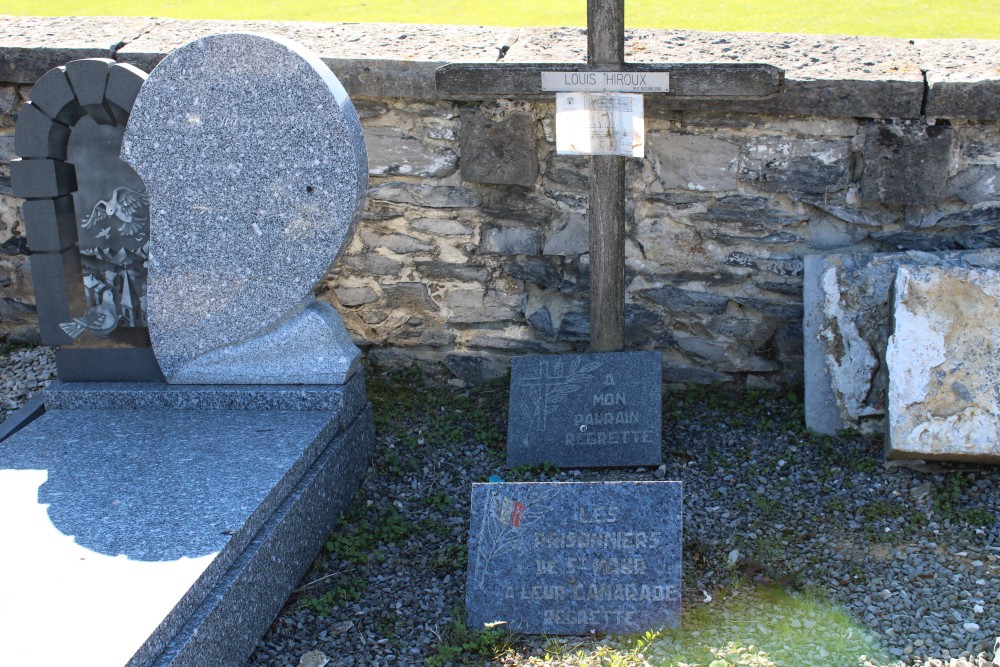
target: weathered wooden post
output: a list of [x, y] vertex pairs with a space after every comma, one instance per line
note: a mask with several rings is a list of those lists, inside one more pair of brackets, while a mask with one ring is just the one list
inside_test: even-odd
[[[590, 157], [589, 212], [590, 295], [590, 351], [618, 351], [624, 348], [624, 259], [625, 157], [618, 155], [595, 155]], [[588, 68], [597, 71], [618, 71], [624, 67], [624, 0], [588, 0]]]

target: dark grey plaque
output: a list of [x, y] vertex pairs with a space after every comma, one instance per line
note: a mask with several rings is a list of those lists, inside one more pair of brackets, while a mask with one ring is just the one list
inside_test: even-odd
[[513, 360], [510, 399], [507, 451], [507, 465], [512, 466], [547, 462], [562, 467], [610, 467], [660, 465], [661, 458], [661, 355], [654, 351], [644, 351], [519, 357]]
[[503, 622], [513, 631], [537, 634], [584, 634], [594, 631], [629, 633], [679, 625], [681, 572], [682, 498], [681, 482], [596, 482], [592, 483], [502, 483], [473, 485], [466, 603], [468, 627], [476, 629], [488, 623]]

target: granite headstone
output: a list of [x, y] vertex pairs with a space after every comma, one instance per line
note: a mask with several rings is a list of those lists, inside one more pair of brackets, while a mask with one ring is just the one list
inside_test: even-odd
[[661, 459], [661, 358], [659, 351], [576, 354], [516, 357], [512, 364], [507, 453], [507, 465], [514, 466], [547, 462], [562, 467], [607, 467], [660, 465]]
[[[167, 381], [181, 383], [314, 383], [320, 366], [326, 382], [341, 383], [356, 370], [359, 353], [350, 342], [338, 314], [314, 299], [314, 288], [356, 230], [367, 191], [367, 159], [359, 120], [345, 90], [317, 56], [282, 38], [248, 34], [228, 34], [205, 37], [179, 48], [162, 61], [140, 90], [122, 143], [122, 156], [146, 182], [150, 202], [149, 327], [154, 352]], [[263, 357], [282, 370], [283, 378], [253, 375]]]
[[466, 603], [468, 627], [475, 629], [499, 621], [512, 631], [543, 634], [586, 634], [592, 631], [626, 633], [678, 626], [680, 613], [682, 514], [681, 482], [571, 482], [567, 483], [497, 483], [473, 485]]

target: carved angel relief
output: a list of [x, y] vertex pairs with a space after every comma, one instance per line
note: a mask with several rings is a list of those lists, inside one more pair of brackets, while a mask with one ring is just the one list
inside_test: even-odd
[[71, 321], [60, 323], [60, 328], [76, 340], [88, 331], [99, 337], [106, 337], [118, 327], [146, 327], [146, 281], [149, 251], [149, 202], [147, 194], [125, 187], [116, 187], [108, 199], [98, 201], [89, 215], [81, 220], [80, 248], [82, 269], [88, 310]]

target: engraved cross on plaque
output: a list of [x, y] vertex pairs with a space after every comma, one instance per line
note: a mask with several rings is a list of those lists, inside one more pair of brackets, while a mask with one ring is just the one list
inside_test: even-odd
[[[436, 78], [438, 91], [454, 99], [483, 99], [488, 97], [539, 95], [549, 90], [630, 91], [690, 99], [763, 97], [779, 92], [783, 84], [783, 72], [773, 66], [753, 64], [629, 64], [624, 61], [624, 0], [588, 0], [588, 31], [587, 64], [513, 64], [455, 63], [438, 68]], [[591, 154], [588, 208], [590, 272], [590, 350], [597, 352], [622, 350], [624, 346], [624, 306], [625, 158], [621, 155]], [[566, 88], [553, 84], [558, 78]]]

